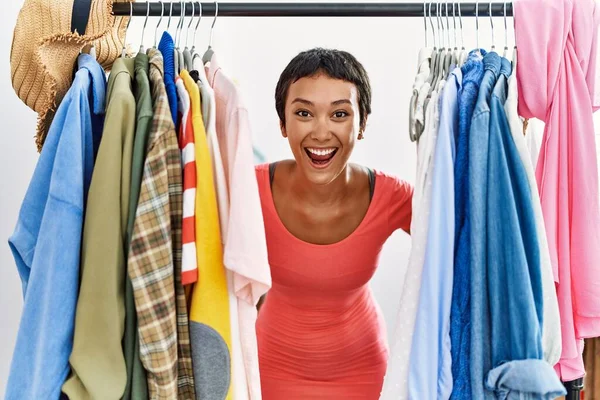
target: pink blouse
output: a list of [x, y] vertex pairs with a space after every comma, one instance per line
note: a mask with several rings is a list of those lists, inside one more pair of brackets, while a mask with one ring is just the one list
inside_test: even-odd
[[521, 0], [514, 3], [516, 41], [518, 50], [517, 76], [519, 87], [519, 114], [526, 118], [536, 117], [546, 122], [544, 135], [536, 172], [556, 284], [561, 319], [562, 341], [562, 356], [555, 369], [564, 382], [584, 376], [582, 339], [600, 336], [600, 216], [597, 161], [592, 113], [600, 107], [600, 100], [594, 94], [600, 82], [596, 82], [596, 56], [598, 25], [600, 21], [600, 4], [592, 0]]

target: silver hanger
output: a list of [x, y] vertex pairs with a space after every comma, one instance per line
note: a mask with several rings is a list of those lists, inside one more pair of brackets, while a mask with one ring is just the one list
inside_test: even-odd
[[172, 17], [173, 7], [173, 3], [171, 0], [170, 4], [169, 17], [167, 26], [166, 30], [167, 32], [169, 31]]
[[146, 16], [143, 27], [142, 31], [140, 47], [139, 49], [139, 53], [143, 53], [144, 51], [144, 42], [145, 32], [149, 16], [150, 12], [150, 2], [147, 2], [147, 11]]
[[495, 43], [494, 26], [492, 12], [492, 1], [490, 0], [489, 5], [489, 13], [491, 28], [492, 45], [491, 48], [492, 51], [495, 51]]
[[504, 16], [503, 14], [504, 22], [504, 46], [503, 57], [505, 58], [507, 57], [508, 47], [508, 33], [507, 22], [506, 1], [504, 1], [503, 12], [504, 10]]
[[212, 48], [212, 42], [213, 38], [214, 28], [218, 15], [218, 2], [219, 1], [215, 0], [215, 15], [211, 26], [210, 33], [209, 44], [207, 49], [202, 58], [204, 64], [208, 63], [211, 59], [214, 52]]
[[480, 1], [476, 0], [475, 5], [476, 33], [476, 50], [477, 54], [481, 55], [479, 39], [479, 2]]
[[127, 23], [123, 41], [123, 46], [122, 50], [121, 57], [125, 57], [127, 51], [126, 46], [127, 48], [127, 43], [126, 39], [127, 37], [127, 33], [129, 29], [130, 23], [133, 18], [133, 4], [134, 3], [130, 2], [130, 17]]
[[180, 38], [183, 25], [183, 21], [185, 17], [185, 9], [184, 2], [180, 0], [180, 15], [178, 23], [176, 27], [175, 35], [174, 40], [175, 38], [175, 48], [179, 50]]
[[195, 49], [196, 39], [198, 28], [200, 24], [202, 17], [202, 3], [200, 2], [198, 2], [199, 6], [199, 16], [198, 21], [194, 30], [193, 41], [193, 42], [191, 51], [193, 55], [195, 53]]
[[192, 17], [191, 15], [190, 21], [187, 27], [186, 32], [184, 46], [187, 50], [188, 46], [189, 40], [189, 33], [195, 14], [195, 2], [192, 2]]
[[159, 20], [156, 26], [154, 36], [154, 46], [152, 47], [156, 48], [157, 46], [157, 35], [158, 29], [162, 21], [164, 13], [164, 6], [163, 2], [159, 0], [158, 3], [160, 4], [161, 8], [161, 15]]
[[427, 18], [426, 3], [427, 2], [423, 1], [424, 22], [425, 42], [425, 47], [428, 47], [428, 40], [427, 23]]

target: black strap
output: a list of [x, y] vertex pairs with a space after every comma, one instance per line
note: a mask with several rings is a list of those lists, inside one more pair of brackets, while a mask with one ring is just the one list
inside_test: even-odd
[[[372, 200], [374, 194], [375, 186], [375, 182], [376, 180], [374, 171], [370, 168], [368, 168], [369, 187], [370, 193], [370, 200]], [[269, 170], [270, 184], [271, 188], [272, 188], [274, 177], [275, 172], [276, 162], [269, 164]]]
[[74, 0], [73, 3], [72, 15], [71, 24], [71, 32], [74, 33], [76, 32], [80, 35], [84, 35], [86, 31], [91, 9], [91, 4], [92, 0]]

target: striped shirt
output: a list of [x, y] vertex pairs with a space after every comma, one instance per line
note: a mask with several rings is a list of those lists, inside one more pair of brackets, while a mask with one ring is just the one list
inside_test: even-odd
[[179, 76], [176, 80], [176, 84], [179, 101], [178, 106], [181, 122], [179, 132], [179, 146], [181, 151], [183, 168], [183, 212], [182, 235], [182, 281], [183, 285], [191, 284], [197, 281], [198, 274], [197, 270], [195, 222], [196, 177], [195, 145], [194, 134], [191, 121], [190, 102], [190, 97], [182, 80]]

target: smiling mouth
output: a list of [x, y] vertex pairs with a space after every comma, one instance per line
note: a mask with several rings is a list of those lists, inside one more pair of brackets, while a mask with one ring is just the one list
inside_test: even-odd
[[334, 147], [328, 148], [312, 148], [304, 148], [305, 151], [312, 163], [314, 165], [318, 167], [324, 167], [328, 165], [333, 159], [338, 150], [339, 149]]

